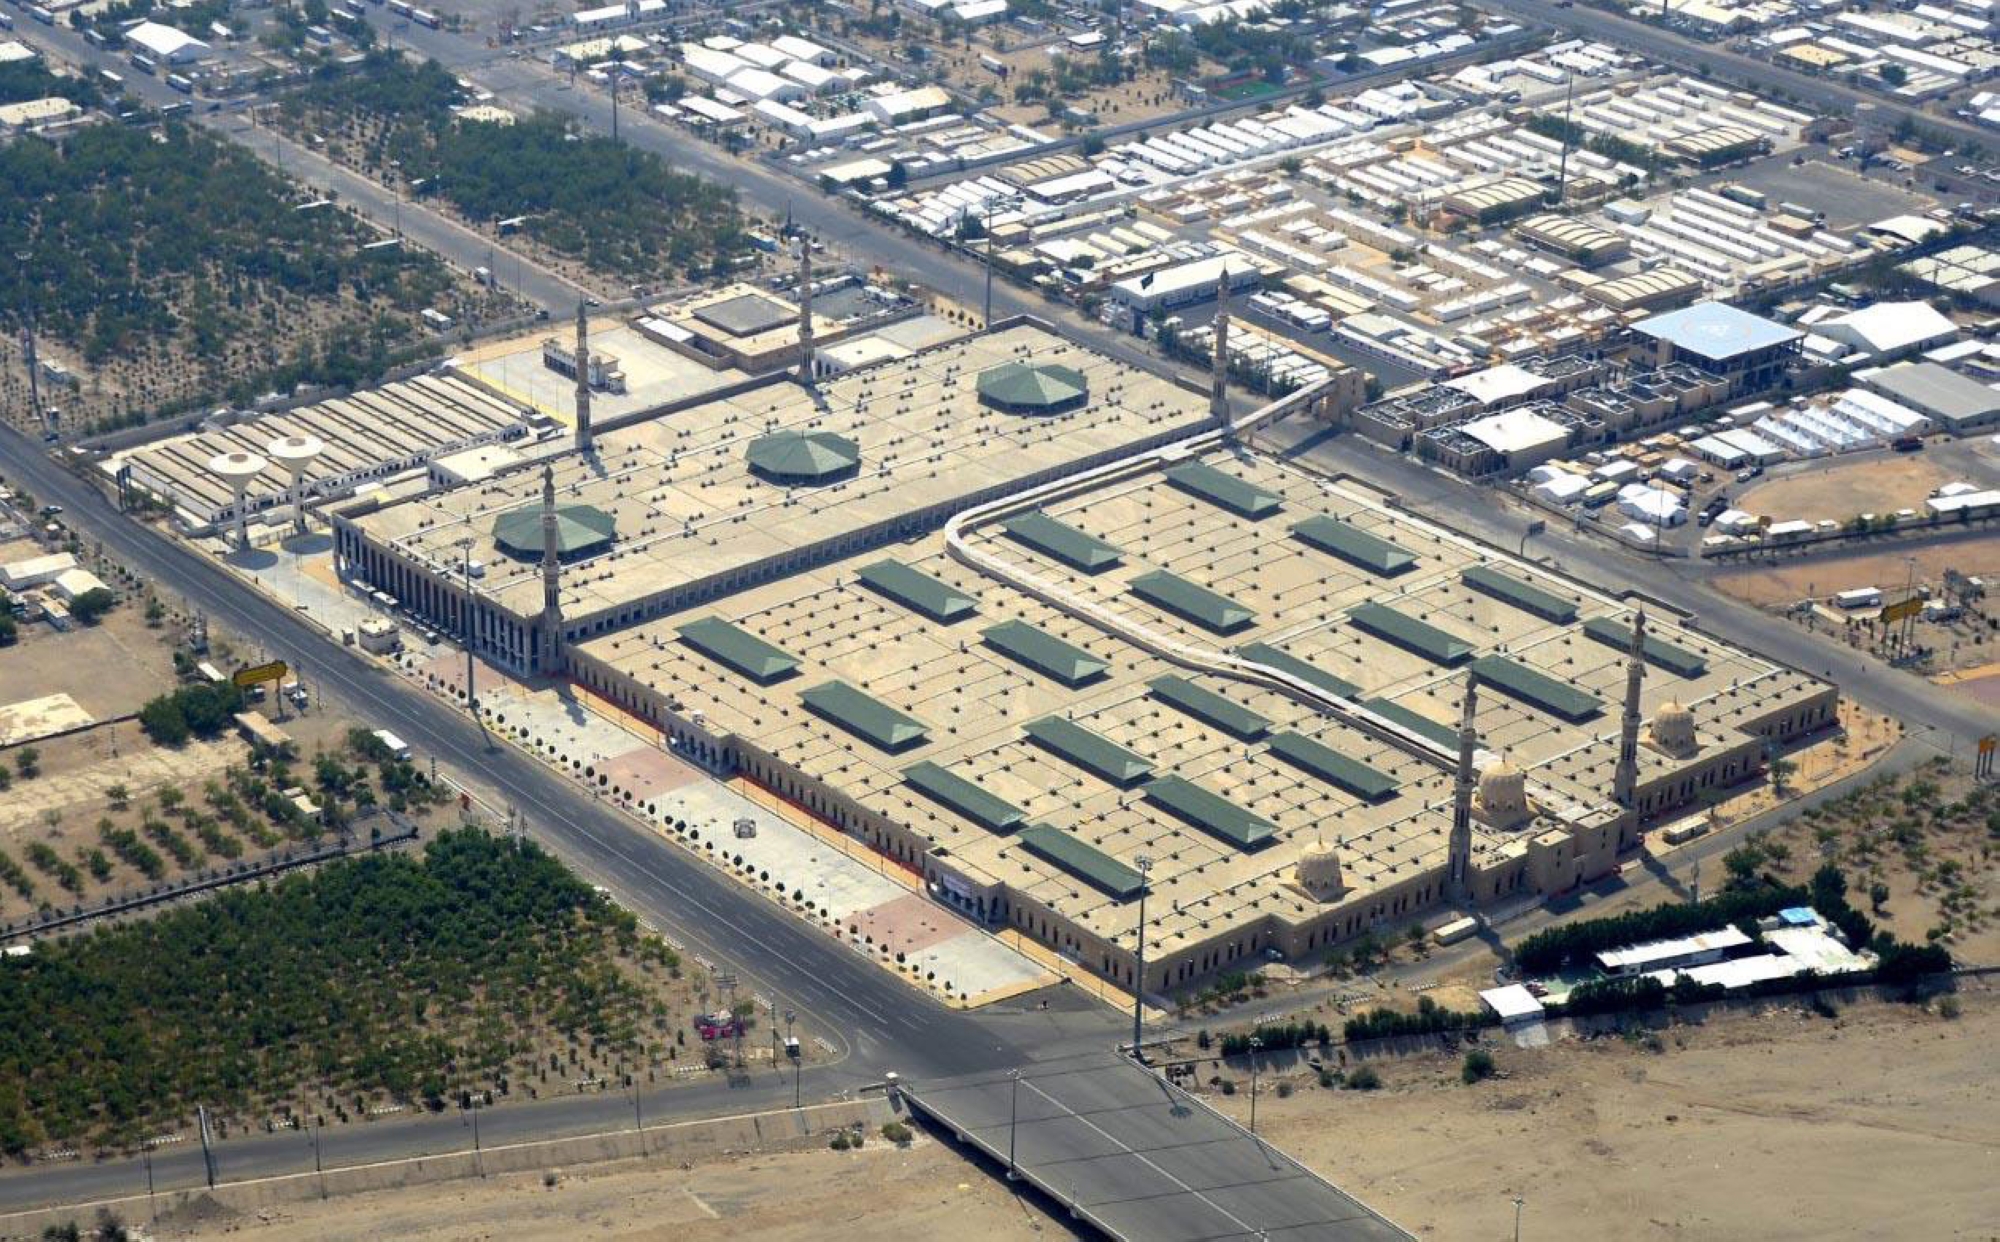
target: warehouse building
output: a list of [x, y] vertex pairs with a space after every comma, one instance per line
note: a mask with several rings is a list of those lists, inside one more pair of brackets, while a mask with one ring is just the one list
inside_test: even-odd
[[1515, 226], [1515, 231], [1532, 245], [1557, 253], [1584, 267], [1596, 267], [1630, 257], [1631, 245], [1628, 239], [1588, 221], [1554, 214], [1540, 214], [1525, 220]]

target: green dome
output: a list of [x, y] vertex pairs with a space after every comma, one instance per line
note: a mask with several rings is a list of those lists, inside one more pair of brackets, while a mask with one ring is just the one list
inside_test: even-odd
[[784, 484], [806, 485], [827, 483], [854, 473], [860, 465], [860, 452], [853, 440], [828, 432], [782, 431], [763, 436], [751, 442], [747, 452], [748, 464], [753, 472], [769, 481]]
[[[615, 536], [615, 519], [603, 510], [587, 505], [558, 506], [555, 512], [558, 557], [567, 559], [591, 553], [609, 545]], [[537, 560], [543, 555], [542, 506], [538, 503], [507, 511], [495, 519], [492, 532], [497, 545], [508, 554], [521, 559]]]
[[1036, 414], [1056, 412], [1082, 403], [1087, 395], [1087, 383], [1080, 371], [1070, 367], [1053, 364], [1013, 361], [980, 372], [975, 383], [982, 401], [1008, 412]]

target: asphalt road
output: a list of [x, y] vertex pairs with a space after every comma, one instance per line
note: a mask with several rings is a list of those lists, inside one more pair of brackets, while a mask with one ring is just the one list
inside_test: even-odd
[[967, 1137], [1003, 1167], [1010, 1161], [1029, 1181], [1113, 1238], [1142, 1242], [1213, 1242], [1220, 1239], [1268, 1239], [1274, 1242], [1398, 1242], [1412, 1237], [1319, 1176], [1179, 1089], [1113, 1053], [1056, 1066], [1035, 1067], [1020, 1076], [994, 1074], [906, 1082], [908, 1098], [949, 1132]]
[[1756, 89], [1781, 88], [1830, 115], [1853, 115], [1858, 104], [1873, 105], [1874, 115], [1891, 128], [1907, 118], [1936, 133], [1947, 134], [1964, 149], [1984, 150], [1992, 134], [1945, 115], [1897, 104], [1889, 96], [1850, 87], [1834, 79], [1805, 74], [1670, 31], [1580, 3], [1561, 9], [1551, 0], [1489, 0], [1492, 8], [1688, 70], [1706, 69], [1716, 78]]

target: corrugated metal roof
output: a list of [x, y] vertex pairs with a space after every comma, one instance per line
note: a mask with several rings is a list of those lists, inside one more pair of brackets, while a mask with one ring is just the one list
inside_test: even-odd
[[1482, 683], [1492, 685], [1527, 703], [1573, 723], [1589, 719], [1600, 713], [1601, 705], [1597, 698], [1568, 684], [1505, 657], [1489, 655], [1474, 660], [1470, 667]]
[[1415, 556], [1391, 543], [1337, 519], [1322, 515], [1309, 518], [1294, 525], [1291, 529], [1294, 536], [1314, 547], [1381, 576], [1392, 576], [1408, 570], [1416, 564]]
[[1399, 785], [1395, 778], [1341, 754], [1315, 740], [1294, 732], [1281, 732], [1271, 736], [1269, 750], [1315, 776], [1362, 799], [1372, 801], [1391, 795]]
[[864, 567], [856, 574], [860, 581], [903, 606], [940, 623], [950, 623], [976, 612], [978, 598], [908, 566], [894, 561], [884, 560]]
[[1238, 515], [1259, 520], [1283, 508], [1280, 497], [1226, 472], [1206, 464], [1195, 462], [1176, 466], [1165, 471], [1165, 477], [1177, 487]]
[[1126, 787], [1149, 775], [1154, 767], [1149, 760], [1067, 719], [1051, 716], [1034, 721], [1024, 727], [1026, 735], [1063, 758], [1113, 784]]
[[923, 761], [902, 770], [905, 783], [991, 831], [1006, 832], [1018, 827], [1026, 817], [1021, 810], [970, 781], [931, 761]]
[[685, 623], [676, 629], [680, 640], [707, 657], [762, 685], [771, 684], [795, 673], [800, 663], [796, 658], [735, 625], [712, 616]]
[[926, 739], [928, 729], [922, 722], [879, 701], [845, 682], [836, 680], [802, 691], [800, 697], [808, 707], [839, 726], [886, 751], [898, 751]]
[[1156, 570], [1132, 579], [1128, 586], [1133, 594], [1219, 634], [1229, 633], [1247, 626], [1256, 617], [1254, 612], [1226, 597], [1179, 576], [1163, 570]]
[[1297, 657], [1293, 656], [1270, 644], [1260, 642], [1243, 645], [1235, 649], [1235, 655], [1287, 672], [1338, 697], [1351, 698], [1359, 686]]
[[1146, 797], [1192, 825], [1244, 850], [1250, 850], [1267, 843], [1274, 838], [1275, 825], [1208, 790], [1177, 776], [1166, 776], [1148, 783], [1144, 791]]
[[1455, 746], [1457, 742], [1457, 731], [1448, 724], [1434, 720], [1386, 698], [1362, 699], [1362, 705], [1371, 711], [1409, 730], [1447, 747]]
[[1253, 740], [1264, 735], [1269, 730], [1269, 723], [1265, 718], [1222, 695], [1177, 675], [1163, 675], [1148, 683], [1153, 696], [1184, 712], [1241, 740]]
[[1016, 837], [1028, 851], [1112, 896], [1121, 899], [1136, 895], [1144, 884], [1141, 874], [1069, 833], [1044, 824], [1037, 824], [1021, 829]]
[[1010, 620], [985, 629], [980, 635], [986, 644], [1031, 669], [1071, 687], [1079, 686], [1103, 674], [1110, 667], [1107, 661], [1025, 622]]
[[1354, 626], [1441, 665], [1452, 666], [1468, 658], [1474, 649], [1470, 644], [1422, 621], [1369, 600], [1350, 609], [1348, 620]]
[[1468, 586], [1551, 622], [1566, 624], [1574, 619], [1577, 611], [1576, 605], [1570, 601], [1486, 566], [1473, 566], [1461, 572], [1461, 579]]
[[[1707, 669], [1706, 661], [1694, 653], [1649, 634], [1644, 639], [1642, 650], [1646, 660], [1680, 677], [1689, 679], [1701, 676]], [[1622, 651], [1630, 650], [1631, 628], [1604, 616], [1587, 620], [1582, 627], [1584, 633], [1593, 639]]]
[[1038, 511], [1007, 520], [1002, 526], [1009, 535], [1033, 549], [1087, 573], [1097, 573], [1118, 563], [1123, 553], [1114, 546]]

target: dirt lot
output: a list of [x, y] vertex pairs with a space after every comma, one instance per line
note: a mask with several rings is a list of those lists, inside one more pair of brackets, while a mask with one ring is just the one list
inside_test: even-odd
[[1756, 565], [1717, 573], [1712, 581], [1724, 592], [1758, 606], [1786, 605], [1811, 595], [1823, 598], [1842, 590], [1868, 586], [1901, 587], [1909, 578], [1908, 558], [1915, 557], [1918, 582], [1937, 586], [1948, 567], [1968, 575], [1992, 578], [2000, 572], [2000, 534], [1924, 547], [1898, 548]]
[[1811, 471], [1761, 482], [1738, 497], [1736, 506], [1752, 514], [1773, 516], [1774, 520], [1792, 519], [1844, 521], [1862, 512], [1891, 513], [1903, 507], [1915, 508], [1938, 487], [1961, 476], [1923, 454], [1903, 454], [1895, 457], [1815, 466]]
[[[1442, 1053], [1374, 1060], [1384, 1089], [1370, 1092], [1325, 1089], [1297, 1076], [1286, 1099], [1266, 1073], [1258, 1107], [1260, 1132], [1422, 1238], [1503, 1239], [1511, 1235], [1514, 1196], [1525, 1198], [1522, 1236], [1541, 1242], [1599, 1242], [1603, 1239], [1987, 1239], [2000, 1215], [2000, 1183], [1992, 1176], [1991, 1153], [2000, 1141], [2000, 1118], [1976, 1083], [1991, 1081], [1991, 1043], [2000, 1033], [2000, 998], [1981, 990], [1958, 998], [1960, 1018], [1900, 1005], [1857, 1004], [1832, 1021], [1793, 1005], [1665, 1032], [1657, 1053], [1617, 1037], [1523, 1051], [1503, 1042], [1493, 1051], [1501, 1077], [1472, 1087], [1461, 1084], [1459, 1057]], [[1239, 1117], [1247, 1114], [1247, 1073], [1238, 1072], [1238, 1094], [1210, 1101]]]
[[508, 1238], [509, 1242], [567, 1242], [579, 1238], [679, 1238], [693, 1235], [792, 1242], [869, 1237], [1019, 1239], [1074, 1237], [1067, 1228], [940, 1145], [921, 1136], [906, 1150], [873, 1139], [858, 1152], [818, 1151], [731, 1157], [664, 1174], [654, 1167], [616, 1167], [568, 1172], [551, 1188], [533, 1174], [408, 1189], [186, 1223], [162, 1219], [158, 1237], [313, 1238], [327, 1240]]

